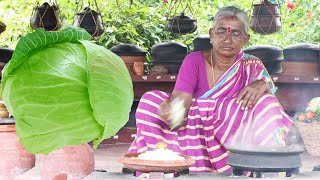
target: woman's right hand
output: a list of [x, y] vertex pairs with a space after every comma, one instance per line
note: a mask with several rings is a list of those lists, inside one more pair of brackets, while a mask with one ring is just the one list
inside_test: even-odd
[[167, 99], [165, 100], [160, 104], [159, 109], [159, 116], [162, 117], [165, 122], [169, 125], [170, 123], [169, 117], [170, 113], [169, 115], [170, 111], [170, 101]]

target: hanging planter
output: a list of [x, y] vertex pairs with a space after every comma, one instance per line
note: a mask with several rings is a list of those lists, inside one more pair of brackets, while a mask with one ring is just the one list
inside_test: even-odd
[[[167, 31], [174, 33], [183, 34], [187, 34], [195, 32], [197, 29], [197, 20], [185, 15], [187, 9], [189, 9], [190, 13], [193, 14], [192, 8], [191, 7], [190, 2], [185, 2], [186, 4], [184, 5], [181, 0], [177, 0], [175, 1], [171, 1], [170, 5], [169, 6], [168, 14], [165, 28], [166, 28]], [[178, 11], [182, 8], [182, 12], [178, 15], [177, 16], [177, 11]]]
[[0, 34], [6, 30], [6, 27], [5, 23], [4, 23], [0, 21]]
[[39, 6], [39, 2], [37, 1], [36, 5], [33, 11], [33, 13], [30, 20], [30, 24], [33, 29], [43, 28], [47, 31], [56, 31], [60, 29], [61, 27], [61, 21], [59, 17], [59, 9], [56, 1], [54, 0], [52, 1], [46, 2]]
[[77, 12], [75, 16], [76, 16], [74, 23], [74, 26], [80, 27], [84, 29], [91, 35], [94, 37], [98, 37], [104, 32], [104, 28], [100, 13], [96, 0], [94, 0], [94, 2], [96, 10], [92, 10], [92, 8], [90, 8], [90, 0], [88, 2], [88, 6], [83, 9], [82, 11], [78, 12], [81, 8], [82, 9], [83, 4], [82, 1], [80, 6], [78, 1], [77, 4]]
[[[264, 0], [259, 4], [257, 4], [252, 5], [253, 7], [253, 11], [250, 26], [253, 31], [263, 35], [275, 33], [281, 29], [281, 21], [279, 3], [278, 1], [278, 4], [274, 4], [268, 1], [268, 0]], [[253, 4], [253, 0], [252, 3]]]

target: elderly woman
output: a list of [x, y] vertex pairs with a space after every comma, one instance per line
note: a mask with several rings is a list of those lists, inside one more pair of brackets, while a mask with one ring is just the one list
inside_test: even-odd
[[[225, 147], [226, 143], [235, 144], [243, 144], [248, 143], [258, 145], [282, 145], [284, 141], [283, 136], [289, 129], [292, 124], [292, 119], [286, 114], [273, 93], [277, 90], [262, 62], [256, 57], [243, 53], [242, 49], [248, 42], [250, 37], [248, 33], [249, 19], [245, 12], [235, 7], [223, 7], [215, 16], [213, 26], [210, 30], [210, 38], [213, 48], [207, 51], [190, 53], [183, 62], [172, 94], [159, 91], [146, 92], [141, 99], [136, 113], [137, 127], [136, 138], [129, 149], [129, 153], [139, 152], [154, 149], [159, 141], [167, 143], [169, 149], [195, 158], [196, 162], [188, 169], [192, 172], [210, 171], [215, 172], [231, 172], [231, 167], [227, 164], [228, 152]], [[179, 121], [179, 115], [182, 111], [186, 115], [178, 126], [172, 129]]]

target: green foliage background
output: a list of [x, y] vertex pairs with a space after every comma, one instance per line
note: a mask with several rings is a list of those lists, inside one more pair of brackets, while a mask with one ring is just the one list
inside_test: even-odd
[[[163, 0], [134, 0], [131, 6], [128, 0], [96, 0], [102, 15], [106, 31], [98, 40], [97, 38], [98, 43], [108, 48], [120, 43], [131, 43], [139, 46], [150, 52], [151, 46], [157, 43], [167, 41], [176, 41], [187, 45], [190, 51], [193, 47], [192, 42], [194, 38], [200, 35], [207, 35], [214, 15], [220, 7], [231, 5], [235, 5], [243, 9], [250, 15], [253, 4], [260, 3], [260, 0], [232, 0], [184, 0], [182, 6], [188, 2], [192, 8], [193, 13], [187, 8], [186, 14], [197, 19], [198, 30], [194, 33], [185, 35], [172, 34], [164, 30], [169, 6], [172, 0], [168, 0], [168, 3], [164, 3]], [[317, 0], [292, 0], [298, 6], [289, 12], [286, 6], [287, 0], [278, 0], [281, 4], [281, 12], [282, 28], [279, 32], [269, 35], [260, 35], [250, 31], [251, 39], [248, 46], [258, 44], [268, 44], [284, 48], [289, 45], [295, 44], [299, 42], [303, 42], [320, 43], [320, 21], [319, 17], [320, 13], [320, 2]], [[36, 2], [41, 4], [46, 1], [28, 0], [21, 1], [19, 0], [0, 0], [0, 21], [3, 21], [7, 26], [7, 30], [0, 35], [0, 47], [9, 47], [14, 48], [20, 38], [28, 33], [33, 31], [29, 26], [31, 14]], [[64, 25], [72, 25], [74, 20], [74, 15], [77, 10], [76, 0], [58, 0], [61, 18]], [[84, 0], [82, 9], [87, 6], [88, 0]], [[312, 13], [312, 19], [307, 15], [310, 10]], [[96, 9], [92, 5], [94, 1], [90, 0], [91, 8]], [[181, 13], [181, 8], [176, 11]], [[274, 2], [279, 2], [276, 0], [270, 0]]]

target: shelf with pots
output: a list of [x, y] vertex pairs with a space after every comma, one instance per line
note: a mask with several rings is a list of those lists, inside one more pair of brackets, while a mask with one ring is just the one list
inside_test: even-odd
[[[302, 83], [300, 84], [307, 83], [320, 83], [320, 75], [284, 75], [281, 74], [277, 75], [271, 75], [272, 78], [275, 83]], [[136, 75], [132, 74], [131, 76], [132, 80], [134, 83], [139, 82], [175, 82], [177, 78], [178, 75], [176, 74], [172, 74], [154, 75], [148, 74], [140, 75]]]
[[[304, 107], [307, 102], [314, 97], [320, 96], [320, 64], [311, 62], [290, 62], [285, 60], [281, 62], [282, 68], [282, 72], [278, 74], [272, 74], [271, 77], [275, 83], [278, 88], [278, 90], [275, 95], [279, 100], [285, 110], [289, 112], [293, 112], [303, 110], [302, 107]], [[135, 101], [139, 101], [140, 97], [146, 92], [152, 90], [159, 90], [167, 92], [172, 92], [176, 80], [178, 76], [177, 74], [149, 74], [139, 75], [131, 74], [134, 89]]]

